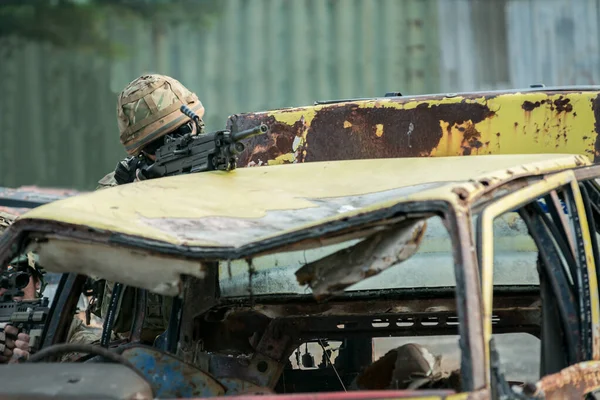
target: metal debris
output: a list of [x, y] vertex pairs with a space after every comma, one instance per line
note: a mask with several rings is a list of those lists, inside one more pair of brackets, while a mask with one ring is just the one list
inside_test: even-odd
[[425, 220], [411, 220], [404, 223], [393, 231], [388, 230], [375, 234], [353, 246], [336, 252], [328, 256], [305, 265], [296, 272], [297, 280], [302, 285], [307, 284], [312, 288], [315, 298], [321, 298], [327, 295], [343, 291], [347, 287], [369, 277], [377, 274], [390, 267], [411, 257], [418, 249], [424, 234], [427, 225]]

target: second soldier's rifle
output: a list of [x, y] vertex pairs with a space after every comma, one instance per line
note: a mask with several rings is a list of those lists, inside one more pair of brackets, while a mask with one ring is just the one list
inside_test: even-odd
[[[253, 128], [234, 133], [228, 130], [224, 130], [203, 134], [199, 133], [195, 135], [187, 134], [168, 141], [156, 151], [156, 161], [150, 165], [141, 166], [140, 171], [143, 179], [148, 179], [181, 174], [218, 170], [229, 171], [236, 168], [237, 156], [246, 148], [240, 141], [250, 137], [266, 133], [268, 129], [267, 125], [261, 124]], [[197, 132], [201, 132], [200, 118], [189, 108], [183, 105], [180, 110], [196, 124]]]
[[9, 324], [15, 327], [21, 332], [27, 333], [30, 337], [30, 352], [33, 353], [38, 350], [41, 343], [41, 338], [43, 331], [49, 312], [49, 300], [47, 297], [30, 300], [15, 301], [14, 296], [23, 296], [22, 289], [29, 284], [29, 274], [21, 271], [16, 271], [0, 275], [0, 288], [7, 290], [0, 297], [0, 330], [3, 331], [5, 326]]

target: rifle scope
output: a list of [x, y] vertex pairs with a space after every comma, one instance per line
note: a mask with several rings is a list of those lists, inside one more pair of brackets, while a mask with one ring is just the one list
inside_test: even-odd
[[18, 289], [22, 289], [26, 287], [29, 283], [29, 279], [30, 275], [28, 273], [19, 271], [14, 272], [6, 273], [0, 276], [0, 288], [7, 289], [11, 289], [15, 288]]

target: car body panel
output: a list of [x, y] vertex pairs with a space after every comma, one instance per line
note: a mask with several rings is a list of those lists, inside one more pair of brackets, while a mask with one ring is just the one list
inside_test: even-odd
[[[122, 282], [163, 294], [173, 295], [181, 291], [181, 274], [202, 278], [206, 272], [203, 260], [251, 258], [261, 253], [323, 246], [328, 239], [330, 244], [371, 234], [402, 208], [405, 203], [423, 204], [436, 201], [463, 208], [501, 183], [520, 177], [591, 164], [585, 157], [572, 155], [498, 155], [500, 156], [397, 159], [330, 162], [242, 169], [230, 174], [217, 172], [185, 175], [140, 182], [80, 195], [38, 207], [21, 216], [11, 227], [3, 247], [26, 231], [45, 232], [45, 240], [31, 242], [28, 249], [38, 253], [42, 265], [54, 272], [76, 272]], [[399, 176], [398, 171], [411, 171]]]
[[501, 155], [489, 157], [451, 157], [431, 159], [415, 158], [329, 162], [279, 166], [267, 169], [239, 169], [230, 173], [214, 172], [176, 176], [128, 184], [70, 198], [36, 208], [21, 217], [20, 221], [35, 220], [85, 226], [90, 229], [134, 236], [186, 247], [231, 248], [246, 246], [275, 237], [360, 215], [400, 203], [414, 201], [458, 201], [456, 190], [465, 191], [460, 197], [472, 196], [500, 182], [539, 172], [584, 165], [585, 157], [569, 155]]
[[[519, 191], [508, 195], [501, 201], [487, 207], [482, 214], [483, 251], [481, 271], [483, 303], [484, 307], [484, 341], [486, 345], [486, 359], [490, 360], [490, 349], [488, 344], [492, 336], [492, 322], [494, 255], [493, 222], [495, 218], [531, 200], [539, 197], [553, 189], [567, 185], [573, 185], [576, 191], [578, 188], [573, 171], [564, 171], [555, 174], [541, 181], [535, 183]], [[587, 264], [589, 279], [592, 321], [594, 341], [594, 359], [598, 359], [600, 337], [598, 307], [598, 287], [594, 259], [588, 227], [587, 236], [583, 240], [586, 245], [586, 258], [591, 261]], [[579, 198], [578, 211], [580, 215], [586, 215]], [[587, 221], [583, 218], [583, 226], [587, 229]]]
[[[489, 398], [490, 330], [486, 325], [491, 318], [493, 283], [490, 258], [486, 256], [480, 284], [467, 217], [472, 207], [494, 201], [495, 189], [523, 177], [537, 177], [536, 182], [496, 202], [507, 211], [556, 184], [574, 182], [572, 169], [597, 162], [599, 88], [517, 92], [356, 100], [231, 117], [230, 123], [236, 131], [260, 121], [270, 124], [271, 132], [267, 137], [250, 139], [248, 148], [240, 159], [240, 166], [273, 165], [266, 169], [239, 169], [229, 173], [213, 172], [172, 177], [125, 185], [54, 202], [24, 214], [0, 240], [0, 253], [3, 265], [23, 238], [36, 237], [26, 248], [37, 252], [51, 270], [100, 276], [167, 295], [182, 293], [181, 275], [205, 277], [207, 262], [256, 257], [299, 248], [314, 248], [343, 238], [363, 238], [388, 223], [415, 204], [429, 211], [433, 204], [445, 204], [451, 217], [457, 219], [459, 229], [449, 233], [461, 246], [453, 253], [463, 274], [457, 299], [458, 309], [469, 310], [467, 318], [459, 313], [463, 356], [473, 371], [464, 370], [465, 377], [472, 374], [469, 393], [451, 394], [436, 392], [395, 392], [341, 393], [308, 395], [311, 399], [362, 398]], [[589, 378], [596, 375], [594, 364], [579, 364], [538, 382], [537, 388], [549, 398], [559, 398], [560, 393], [577, 393], [597, 387]], [[600, 352], [597, 281], [591, 247], [588, 242], [585, 250], [593, 300], [590, 306], [594, 328], [594, 359]], [[302, 400], [307, 395], [276, 396]]]
[[342, 100], [312, 105], [231, 115], [227, 125], [234, 131], [246, 129], [260, 123], [266, 123], [270, 129], [269, 134], [247, 140], [247, 150], [239, 158], [238, 166], [250, 166], [337, 160], [407, 157], [435, 157], [465, 155], [542, 153], [570, 153], [585, 155], [592, 161], [598, 160], [600, 145], [600, 86], [586, 87], [544, 88], [502, 91]]

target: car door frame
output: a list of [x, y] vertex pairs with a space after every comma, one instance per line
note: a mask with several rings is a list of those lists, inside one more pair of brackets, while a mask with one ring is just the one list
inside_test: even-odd
[[592, 361], [600, 361], [600, 313], [598, 309], [598, 284], [591, 239], [584, 202], [580, 191], [578, 177], [585, 175], [591, 177], [600, 177], [600, 166], [583, 167], [587, 172], [576, 175], [575, 170], [568, 170], [547, 174], [540, 180], [506, 195], [484, 207], [481, 212], [479, 219], [480, 228], [477, 233], [481, 236], [479, 243], [481, 243], [481, 264], [480, 268], [482, 287], [484, 345], [486, 365], [486, 384], [491, 386], [491, 375], [490, 342], [492, 335], [493, 273], [494, 236], [493, 231], [493, 223], [495, 219], [505, 213], [522, 207], [555, 190], [569, 186], [574, 198], [575, 205], [579, 218], [578, 222], [582, 236], [577, 239], [583, 241], [584, 256], [589, 280], [589, 295], [591, 300], [592, 345]]

